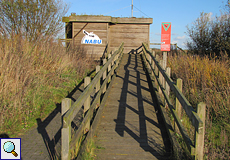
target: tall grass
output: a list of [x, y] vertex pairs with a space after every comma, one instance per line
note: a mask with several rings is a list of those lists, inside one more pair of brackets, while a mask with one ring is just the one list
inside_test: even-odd
[[207, 105], [207, 114], [205, 140], [205, 159], [228, 159], [230, 156], [230, 62], [228, 56], [222, 53], [222, 56], [218, 58], [213, 58], [211, 59], [206, 56], [203, 57], [190, 55], [179, 55], [169, 56], [168, 61], [169, 66], [172, 70], [172, 79], [176, 80], [177, 78], [181, 78], [183, 81], [183, 93], [192, 105], [196, 107], [199, 102], [205, 102]]
[[37, 42], [36, 44], [32, 43], [20, 36], [15, 36], [14, 39], [9, 39], [0, 37], [0, 133], [6, 133], [10, 136], [15, 136], [33, 126], [36, 118], [44, 118], [55, 108], [57, 103], [60, 103], [62, 98], [66, 96], [86, 73], [87, 70], [91, 70], [93, 66], [92, 60], [86, 57], [83, 52], [74, 49], [68, 52], [62, 44], [57, 42], [54, 40], [49, 40], [41, 42]]

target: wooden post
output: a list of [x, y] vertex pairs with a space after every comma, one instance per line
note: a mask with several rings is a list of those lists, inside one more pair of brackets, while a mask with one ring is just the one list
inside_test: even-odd
[[[105, 70], [105, 72], [103, 74], [103, 82], [106, 78], [107, 74], [107, 70]], [[106, 84], [102, 92], [103, 93], [107, 92], [106, 91], [106, 86], [107, 88]], [[106, 59], [103, 59], [103, 65], [105, 65], [107, 61]]]
[[[113, 66], [114, 64], [114, 60], [113, 58], [111, 65]], [[113, 51], [112, 50], [110, 54], [113, 55]]]
[[[90, 97], [91, 96], [87, 97], [86, 101], [84, 103], [84, 114], [87, 112], [90, 107]], [[86, 87], [90, 84], [91, 78], [89, 77], [85, 77], [84, 82], [84, 89], [86, 89]]]
[[[159, 73], [159, 77], [160, 85], [164, 86], [163, 85], [163, 77], [160, 71]], [[159, 85], [159, 94], [162, 95], [163, 94]], [[160, 60], [159, 65], [160, 63], [161, 68], [163, 64], [163, 60]]]
[[[67, 128], [63, 128], [62, 126], [61, 133], [61, 159], [65, 160], [69, 160], [70, 158], [69, 152], [70, 148], [71, 134], [71, 124], [69, 124]], [[67, 111], [68, 111], [72, 104], [72, 100], [70, 98], [66, 98], [62, 100], [61, 107], [61, 113], [62, 117], [64, 116]]]
[[[97, 94], [100, 89], [100, 82], [101, 78], [100, 77], [96, 85], [96, 89], [95, 91]], [[96, 72], [97, 74], [100, 70], [100, 66], [96, 66]], [[99, 98], [96, 108], [97, 109], [100, 105], [100, 98]]]
[[[84, 103], [84, 117], [86, 113], [89, 109], [90, 107], [90, 94], [89, 97], [87, 97], [86, 101]], [[91, 78], [89, 77], [85, 77], [84, 82], [84, 88], [85, 88], [90, 84]], [[90, 128], [90, 120], [86, 125], [86, 127], [84, 129], [84, 134], [88, 132]]]
[[118, 66], [118, 61], [119, 55], [118, 53], [115, 57], [116, 65], [116, 69]]
[[[181, 117], [182, 107], [178, 99], [176, 97], [176, 112], [178, 116], [179, 120], [181, 120]], [[182, 79], [178, 78], [177, 81], [177, 85], [178, 89], [182, 92]], [[174, 122], [174, 128], [177, 133], [179, 133], [179, 129], [176, 124], [176, 122]]]
[[148, 53], [148, 56], [147, 56], [150, 63], [146, 63], [148, 64], [148, 68], [151, 69], [150, 65], [151, 67], [151, 63], [152, 59], [151, 57]]
[[[153, 59], [152, 62], [152, 67], [155, 71], [155, 63]], [[152, 52], [154, 59], [155, 57], [155, 51]], [[153, 71], [152, 73], [152, 77], [154, 75]]]
[[202, 102], [198, 104], [197, 111], [198, 116], [199, 116], [203, 123], [203, 128], [201, 132], [201, 133], [196, 132], [195, 137], [195, 148], [196, 152], [195, 159], [198, 160], [203, 160], [203, 156], [204, 144], [205, 126], [205, 122], [206, 110], [206, 104]]
[[[171, 69], [172, 68], [168, 67], [166, 69], [166, 73], [170, 79], [171, 76]], [[170, 94], [170, 88], [167, 82], [166, 83], [166, 92], [169, 97]]]
[[[111, 69], [113, 67], [115, 59], [115, 57], [114, 57], [111, 64]], [[112, 72], [111, 77], [114, 73], [114, 70], [112, 70]], [[111, 50], [111, 55], [113, 55], [113, 52]]]
[[[156, 76], [158, 76], [158, 77], [157, 77], [154, 78], [159, 78], [159, 73], [159, 70], [157, 66], [155, 64], [155, 70]], [[160, 59], [158, 54], [157, 56], [156, 54], [156, 61], [159, 62], [159, 58]], [[157, 87], [157, 81], [156, 79], [155, 84]]]
[[[170, 87], [166, 81], [165, 84], [166, 82], [166, 87], [165, 88], [167, 96], [169, 97], [170, 93]], [[166, 73], [170, 78], [171, 76], [171, 68], [167, 67], [166, 69]], [[168, 107], [168, 106], [166, 101], [165, 100], [166, 108]]]
[[[162, 66], [163, 70], [166, 70], [167, 62], [167, 52], [163, 52], [163, 60], [162, 64], [163, 62]], [[165, 78], [162, 78], [162, 83], [164, 90], [165, 88]]]
[[[111, 62], [108, 66], [108, 74], [111, 70]], [[111, 54], [108, 55], [108, 61], [111, 57]], [[111, 80], [111, 75], [108, 80], [109, 83]]]

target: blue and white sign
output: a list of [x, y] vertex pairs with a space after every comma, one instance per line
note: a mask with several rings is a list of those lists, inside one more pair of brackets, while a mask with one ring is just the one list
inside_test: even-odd
[[102, 40], [95, 34], [92, 32], [88, 33], [87, 31], [83, 30], [83, 32], [85, 35], [82, 39], [81, 43], [84, 44], [102, 44]]

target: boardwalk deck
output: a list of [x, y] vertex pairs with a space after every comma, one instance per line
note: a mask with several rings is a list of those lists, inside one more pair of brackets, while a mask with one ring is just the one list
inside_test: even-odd
[[94, 138], [95, 145], [98, 147], [94, 150], [95, 158], [100, 160], [107, 159], [157, 159], [167, 159], [167, 151], [169, 147], [167, 144], [168, 138], [162, 138], [166, 131], [159, 117], [157, 110], [156, 103], [153, 102], [145, 73], [142, 64], [140, 55], [134, 54], [125, 54], [118, 69], [117, 75], [110, 92], [103, 111], [100, 123], [97, 127]]

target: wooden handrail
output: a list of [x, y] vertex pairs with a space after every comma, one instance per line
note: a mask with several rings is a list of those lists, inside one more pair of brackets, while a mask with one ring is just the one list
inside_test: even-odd
[[65, 128], [69, 125], [68, 124], [72, 122], [75, 116], [79, 111], [81, 107], [84, 103], [86, 99], [92, 92], [95, 86], [99, 80], [100, 77], [101, 79], [102, 74], [106, 71], [109, 65], [117, 54], [120, 53], [121, 50], [123, 46], [123, 42], [120, 46], [118, 51], [116, 51], [108, 61], [97, 74], [92, 81], [88, 86], [83, 92], [78, 99], [71, 107], [68, 111], [63, 118], [63, 128]]
[[[186, 113], [190, 119], [197, 132], [200, 133], [203, 127], [203, 123], [191, 105], [188, 101], [175, 84], [172, 80], [165, 72], [159, 64], [158, 62], [152, 54], [147, 49], [147, 48], [145, 44], [143, 44], [144, 52], [150, 55], [151, 57], [154, 61], [159, 70], [169, 85], [171, 90], [173, 91], [186, 112]], [[151, 63], [147, 60], [150, 65]], [[154, 70], [151, 65], [152, 70]]]
[[[71, 105], [70, 99], [68, 100], [67, 98], [63, 100], [63, 103], [67, 102], [67, 104], [69, 107], [62, 117], [63, 126], [62, 127], [62, 159], [65, 160], [69, 160], [70, 158], [69, 151], [75, 146], [76, 148], [76, 144], [80, 144], [81, 138], [84, 134], [88, 132], [90, 128], [89, 124], [93, 116], [94, 110], [100, 106], [100, 99], [103, 92], [104, 94], [104, 89], [106, 86], [114, 71], [117, 67], [120, 60], [122, 56], [124, 43], [122, 43], [117, 51], [116, 50], [104, 65], [94, 78], [91, 83], [89, 83], [83, 92], [74, 104]], [[71, 139], [71, 123], [76, 115], [80, 110], [84, 103], [90, 96], [96, 86], [97, 86], [97, 90], [95, 98], [93, 100], [91, 105], [87, 103], [89, 105], [87, 110], [85, 110], [86, 114], [82, 122], [74, 136], [73, 140], [72, 141], [72, 145], [70, 145]], [[103, 81], [102, 85], [98, 87], [100, 80], [104, 73], [106, 73], [106, 77]], [[100, 68], [99, 66], [96, 68]], [[108, 74], [107, 72], [108, 69]]]
[[[143, 55], [144, 60], [148, 62], [149, 65], [148, 65], [154, 74], [155, 77], [165, 99], [172, 114], [181, 134], [184, 140], [191, 155], [195, 155], [195, 159], [203, 159], [203, 148], [204, 140], [205, 120], [205, 106], [207, 106], [203, 103], [199, 103], [197, 111], [197, 114], [191, 105], [185, 97], [172, 80], [166, 73], [166, 71], [161, 67], [156, 59], [150, 51], [148, 51], [146, 44], [143, 43]], [[186, 131], [179, 118], [175, 109], [171, 103], [169, 97], [159, 79], [158, 73], [154, 71], [159, 71], [166, 81], [170, 88], [175, 94], [182, 107], [183, 107], [186, 113], [195, 129], [195, 144], [193, 144]], [[157, 68], [153, 67], [151, 63], [146, 56], [147, 54], [149, 55], [154, 62], [154, 63]], [[150, 74], [151, 70], [149, 73]]]

